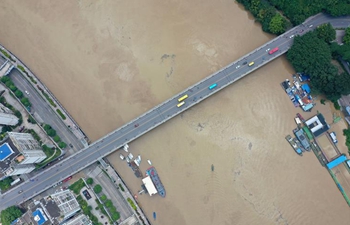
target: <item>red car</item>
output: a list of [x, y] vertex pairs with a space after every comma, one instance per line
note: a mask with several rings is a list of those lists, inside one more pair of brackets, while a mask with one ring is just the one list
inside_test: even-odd
[[66, 182], [72, 179], [72, 176], [71, 176], [69, 177], [68, 177], [61, 182]]

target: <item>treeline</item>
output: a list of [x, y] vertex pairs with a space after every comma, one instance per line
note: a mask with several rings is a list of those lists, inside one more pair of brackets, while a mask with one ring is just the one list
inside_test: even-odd
[[324, 94], [329, 99], [333, 101], [339, 99], [341, 95], [346, 95], [350, 93], [350, 75], [344, 72], [339, 73], [337, 67], [331, 63], [331, 59], [338, 59], [339, 55], [338, 51], [344, 47], [350, 47], [345, 44], [341, 47], [335, 43], [329, 43], [335, 39], [335, 31], [330, 24], [325, 24], [320, 26], [314, 31], [301, 36], [296, 36], [293, 45], [287, 54], [287, 58], [291, 63], [296, 71], [305, 73], [309, 75], [312, 88], [315, 94]]
[[262, 25], [262, 29], [266, 32], [268, 32], [279, 35], [287, 30], [291, 24], [297, 25], [305, 21], [308, 17], [312, 16], [321, 12], [325, 12], [333, 16], [338, 17], [336, 16], [350, 15], [350, 0], [280, 0], [238, 0], [236, 1], [244, 5], [244, 7], [252, 13], [258, 22], [259, 21]]

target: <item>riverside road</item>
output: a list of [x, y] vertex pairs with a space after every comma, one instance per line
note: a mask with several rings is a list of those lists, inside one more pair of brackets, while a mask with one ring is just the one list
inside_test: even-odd
[[[31, 178], [32, 181], [28, 181], [2, 195], [0, 202], [0, 210], [12, 205], [21, 203], [27, 200], [49, 188], [56, 183], [92, 164], [97, 160], [110, 154], [126, 144], [130, 142], [200, 102], [227, 86], [233, 83], [246, 75], [259, 68], [288, 51], [292, 44], [295, 35], [302, 35], [322, 24], [330, 22], [334, 27], [348, 27], [350, 24], [350, 17], [331, 18], [323, 14], [320, 14], [309, 19], [302, 24], [290, 30], [253, 51], [217, 72], [209, 76], [203, 80], [157, 106], [144, 114], [93, 143], [89, 146], [74, 154], [54, 166]], [[188, 96], [183, 106], [177, 108], [178, 98], [187, 94]], [[268, 50], [278, 47], [280, 50], [271, 55], [268, 54]], [[209, 90], [208, 86], [217, 83], [216, 88]], [[249, 66], [249, 62], [254, 62], [254, 65]]]

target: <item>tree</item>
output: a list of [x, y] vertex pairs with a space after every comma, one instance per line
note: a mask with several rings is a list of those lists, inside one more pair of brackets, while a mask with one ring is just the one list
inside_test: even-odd
[[346, 28], [344, 37], [343, 38], [343, 43], [348, 44], [350, 44], [350, 27]]
[[23, 105], [27, 107], [30, 107], [31, 105], [31, 103], [30, 103], [28, 98], [24, 97], [25, 98], [21, 98], [21, 100], [20, 100]]
[[60, 141], [61, 140], [59, 136], [57, 135], [56, 134], [53, 138], [53, 139], [56, 143]]
[[93, 182], [93, 178], [88, 178], [86, 181], [87, 184], [92, 185], [94, 181]]
[[20, 99], [21, 98], [23, 97], [23, 93], [19, 90], [17, 89], [15, 92], [15, 96]]
[[13, 84], [11, 85], [9, 86], [11, 87], [9, 87], [11, 91], [15, 92], [17, 89], [17, 87]]
[[100, 193], [102, 191], [102, 187], [98, 184], [96, 185], [95, 185], [93, 189], [96, 194]]
[[285, 21], [283, 17], [278, 13], [276, 13], [272, 18], [269, 24], [269, 29], [271, 33], [276, 34], [283, 34], [281, 33], [285, 32]]
[[64, 142], [60, 141], [58, 144], [58, 146], [62, 149], [63, 149], [68, 145]]
[[336, 36], [336, 32], [333, 27], [332, 27], [330, 23], [326, 23], [328, 24], [323, 24], [321, 25], [316, 29], [317, 35], [320, 39], [322, 39], [328, 43], [329, 43], [334, 40], [335, 40]]
[[46, 131], [47, 133], [50, 137], [54, 137], [56, 135], [56, 131], [54, 129], [50, 129]]
[[2, 78], [1, 76], [1, 82], [5, 83], [11, 79], [7, 76], [3, 76]]
[[5, 178], [6, 179], [0, 181], [0, 189], [2, 190], [6, 190], [11, 186], [11, 182], [14, 180], [10, 177], [9, 177]]
[[51, 129], [51, 126], [47, 124], [46, 123], [43, 127], [46, 132]]
[[106, 201], [107, 199], [106, 195], [102, 195], [100, 198], [102, 202]]
[[22, 216], [23, 213], [22, 212], [19, 208], [15, 206], [12, 206], [5, 209], [6, 210], [1, 211], [1, 217], [0, 215], [1, 221], [1, 223], [4, 225], [10, 225], [13, 221]]

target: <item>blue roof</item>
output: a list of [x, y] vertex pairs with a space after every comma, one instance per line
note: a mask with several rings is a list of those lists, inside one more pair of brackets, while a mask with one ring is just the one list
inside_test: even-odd
[[0, 146], [0, 161], [3, 161], [4, 160], [12, 154], [13, 152], [9, 145], [6, 143], [4, 143], [4, 144]]
[[331, 169], [337, 166], [347, 160], [346, 156], [345, 155], [341, 155], [341, 156], [334, 160], [328, 163], [327, 166], [328, 169]]
[[309, 94], [311, 91], [311, 90], [308, 84], [304, 84], [301, 86], [303, 90]]
[[32, 213], [32, 215], [37, 223], [39, 225], [41, 225], [47, 221], [47, 218], [43, 215], [41, 210], [39, 209], [38, 209]]

